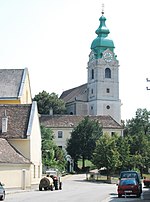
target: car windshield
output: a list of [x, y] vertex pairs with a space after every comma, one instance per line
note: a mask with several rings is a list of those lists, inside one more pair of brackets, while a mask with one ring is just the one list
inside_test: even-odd
[[137, 174], [133, 173], [123, 173], [121, 176], [121, 178], [137, 178]]
[[46, 174], [52, 175], [56, 175], [57, 177], [57, 172], [52, 170], [48, 170], [47, 172], [46, 170]]
[[135, 179], [128, 179], [126, 180], [122, 180], [120, 181], [120, 185], [136, 185], [137, 184]]

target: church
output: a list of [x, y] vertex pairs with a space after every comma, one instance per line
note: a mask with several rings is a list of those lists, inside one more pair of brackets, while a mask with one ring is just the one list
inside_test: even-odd
[[53, 115], [53, 113], [46, 115], [40, 114], [40, 123], [44, 126], [53, 130], [54, 134], [55, 142], [60, 148], [65, 149], [67, 141], [71, 136], [72, 130], [88, 115], [90, 119], [98, 121], [102, 126], [103, 135], [105, 133], [109, 133], [112, 137], [115, 133], [122, 136], [123, 134], [123, 127], [121, 123], [121, 101], [119, 98], [119, 63], [114, 51], [115, 47], [112, 39], [109, 38], [109, 29], [107, 28], [105, 23], [106, 19], [104, 16], [104, 12], [102, 12], [102, 16], [100, 18], [100, 25], [96, 31], [97, 37], [92, 41], [91, 46], [91, 51], [89, 55], [89, 59], [87, 67], [88, 72], [87, 77], [87, 83], [67, 90], [62, 93], [60, 97], [65, 103], [67, 111], [67, 114], [63, 115]]
[[99, 20], [100, 24], [98, 28], [95, 32], [98, 36], [91, 42], [91, 51], [89, 55], [89, 60], [87, 66], [87, 83], [67, 90], [62, 93], [60, 97], [66, 104], [67, 114], [74, 115], [80, 115], [87, 116], [85, 115], [98, 116], [103, 116], [108, 115], [112, 117], [117, 123], [121, 124], [121, 101], [119, 98], [119, 62], [116, 55], [114, 51], [115, 47], [113, 41], [109, 36], [110, 32], [106, 25], [106, 19], [104, 16], [104, 11], [102, 11], [102, 15]]

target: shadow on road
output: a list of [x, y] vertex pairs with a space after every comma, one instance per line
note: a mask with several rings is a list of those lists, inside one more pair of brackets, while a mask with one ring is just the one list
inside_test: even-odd
[[140, 198], [138, 198], [135, 196], [130, 196], [124, 197], [124, 196], [120, 198], [118, 198], [116, 193], [110, 193], [111, 200], [110, 198], [109, 202], [118, 202], [116, 201], [121, 202], [130, 202], [128, 201], [137, 202], [150, 202], [150, 189], [147, 190], [143, 190], [143, 192]]

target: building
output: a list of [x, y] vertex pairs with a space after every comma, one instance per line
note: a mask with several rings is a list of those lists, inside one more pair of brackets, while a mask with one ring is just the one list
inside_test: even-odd
[[90, 115], [94, 116], [98, 115], [103, 116], [109, 115], [116, 121], [121, 125], [121, 102], [119, 98], [119, 63], [114, 51], [115, 47], [113, 41], [109, 36], [109, 29], [107, 28], [105, 23], [106, 19], [103, 14], [105, 13], [102, 11], [102, 15], [99, 20], [100, 21], [100, 25], [96, 31], [97, 37], [92, 41], [91, 46], [91, 51], [89, 55], [89, 59], [87, 67], [87, 83], [71, 89], [65, 91], [61, 94], [60, 98], [64, 100], [67, 109], [67, 113], [71, 115]]
[[[39, 116], [36, 102], [32, 102], [29, 76], [28, 71], [25, 67], [25, 69], [6, 69], [0, 70], [0, 181], [5, 184], [5, 188], [20, 188], [24, 189], [38, 183], [41, 178], [42, 174], [42, 169], [41, 146], [41, 133], [40, 129]], [[10, 179], [13, 177], [13, 180]]]
[[0, 69], [0, 104], [30, 104], [32, 103], [31, 92], [30, 84], [29, 73], [27, 68], [23, 69]]
[[[61, 148], [65, 150], [66, 148], [66, 144], [68, 139], [70, 138], [72, 130], [85, 118], [85, 116], [77, 115], [51, 115], [53, 116], [47, 115], [41, 115], [40, 118], [40, 123], [47, 128], [51, 128], [54, 133], [54, 139], [57, 145]], [[103, 133], [107, 133], [111, 135], [112, 135], [115, 133], [122, 136], [123, 134], [123, 127], [119, 124], [110, 116], [90, 116], [88, 117], [92, 120], [98, 121], [102, 126]]]

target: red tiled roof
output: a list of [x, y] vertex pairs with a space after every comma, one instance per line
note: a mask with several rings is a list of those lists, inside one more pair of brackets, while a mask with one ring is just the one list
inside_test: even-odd
[[[26, 133], [27, 131], [30, 114], [31, 108], [31, 104], [22, 104], [18, 105], [14, 104], [10, 104], [8, 105], [0, 105], [0, 138], [6, 138], [4, 139], [15, 138], [26, 138]], [[8, 118], [8, 123], [7, 132], [2, 133], [2, 119], [4, 116], [5, 113]]]
[[[72, 128], [77, 126], [86, 116], [68, 115], [52, 115], [54, 116], [46, 115], [41, 115], [40, 120], [41, 125], [44, 125], [46, 127], [56, 128], [57, 127], [67, 127]], [[107, 128], [122, 129], [122, 126], [117, 123], [111, 116], [89, 116], [90, 119], [95, 120], [102, 124], [103, 128]]]

